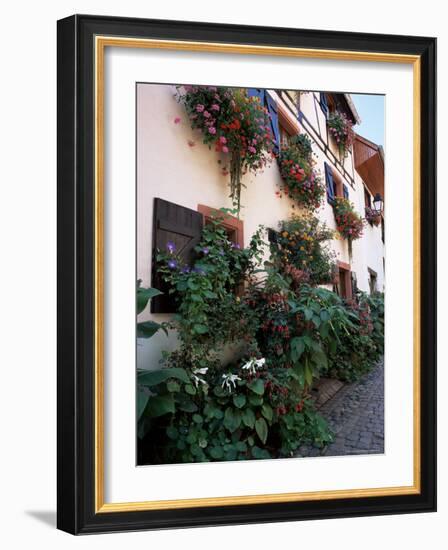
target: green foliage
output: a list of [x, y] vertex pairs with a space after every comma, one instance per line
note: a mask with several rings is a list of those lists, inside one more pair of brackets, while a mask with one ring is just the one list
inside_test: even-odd
[[[159, 268], [178, 303], [178, 312], [170, 326], [177, 329], [180, 342], [179, 348], [163, 356], [164, 368], [157, 370], [139, 371], [137, 403], [139, 463], [168, 463], [259, 459], [290, 456], [304, 443], [322, 447], [332, 441], [332, 435], [325, 420], [315, 409], [310, 391], [314, 382], [323, 375], [354, 381], [371, 367], [383, 353], [384, 313], [384, 297], [378, 293], [371, 296], [360, 293], [353, 304], [348, 304], [333, 292], [315, 285], [329, 278], [332, 258], [325, 252], [325, 243], [332, 233], [313, 218], [294, 218], [282, 224], [277, 243], [271, 247], [271, 261], [263, 263], [264, 243], [259, 229], [247, 248], [241, 249], [231, 243], [217, 216], [204, 228], [200, 244], [196, 248], [196, 258], [191, 266], [183, 265], [171, 242], [157, 257]], [[222, 363], [223, 350], [230, 345], [240, 350], [240, 357], [224, 367]], [[311, 257], [321, 258], [313, 264]]]

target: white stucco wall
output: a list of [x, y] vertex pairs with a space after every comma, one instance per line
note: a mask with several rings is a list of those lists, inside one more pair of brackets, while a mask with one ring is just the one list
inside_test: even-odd
[[[221, 169], [226, 163], [226, 155], [219, 154], [202, 144], [201, 133], [192, 131], [183, 106], [177, 103], [174, 97], [176, 87], [145, 84], [139, 84], [137, 88], [137, 278], [142, 280], [142, 287], [151, 286], [152, 229], [154, 196], [196, 210], [199, 203], [215, 208], [231, 207], [228, 186], [228, 176], [222, 176]], [[244, 222], [244, 239], [246, 245], [259, 225], [276, 228], [280, 221], [299, 211], [290, 200], [284, 197], [280, 199], [275, 195], [281, 178], [275, 161], [259, 175], [247, 174], [244, 178], [245, 187], [242, 192], [242, 203], [241, 218]], [[378, 272], [378, 289], [382, 289], [383, 279], [381, 229], [367, 226], [364, 238], [353, 243], [352, 267], [357, 274], [359, 288], [369, 291], [367, 266]], [[137, 363], [139, 368], [158, 368], [162, 350], [173, 350], [178, 343], [174, 332], [168, 337], [161, 331], [149, 340], [139, 340], [137, 348]], [[316, 100], [319, 94], [310, 93], [301, 95], [301, 108], [310, 122], [321, 131], [321, 139], [327, 141], [325, 118]], [[357, 177], [354, 187], [349, 185], [349, 197], [355, 204], [360, 213], [364, 215], [364, 193], [361, 179]], [[336, 229], [332, 207], [325, 201], [316, 214], [331, 228]], [[330, 244], [340, 260], [349, 263], [348, 246], [344, 240], [335, 240]], [[152, 314], [146, 309], [139, 317], [139, 321], [153, 319], [159, 322], [170, 319], [170, 315]], [[317, 167], [324, 178], [324, 161], [329, 161], [321, 150], [315, 148]], [[344, 162], [347, 172], [354, 173], [351, 153]], [[330, 139], [330, 147], [336, 154], [337, 150]], [[180, 117], [180, 123], [174, 123], [175, 117]]]

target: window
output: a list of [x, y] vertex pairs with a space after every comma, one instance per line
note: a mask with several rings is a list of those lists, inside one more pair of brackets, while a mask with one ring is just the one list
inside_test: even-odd
[[198, 204], [198, 211], [201, 215], [203, 219], [203, 223], [208, 224], [211, 218], [218, 216], [223, 218], [221, 224], [227, 233], [229, 240], [242, 248], [244, 247], [244, 225], [243, 221], [233, 216], [216, 211], [216, 209], [210, 207], [202, 204]]
[[166, 284], [158, 273], [156, 261], [156, 250], [166, 250], [168, 242], [173, 242], [177, 252], [185, 263], [191, 264], [195, 254], [194, 247], [200, 242], [203, 224], [203, 215], [196, 211], [155, 197], [154, 202], [153, 225], [153, 249], [151, 286], [160, 290], [165, 293], [155, 297], [151, 300], [151, 313], [174, 313], [176, 308], [173, 296], [168, 294]]
[[327, 196], [327, 200], [331, 205], [333, 202], [335, 197], [340, 197], [349, 198], [349, 191], [348, 186], [344, 183], [339, 175], [333, 170], [329, 164], [325, 162], [325, 172], [326, 184]]
[[352, 299], [353, 295], [353, 291], [352, 274], [350, 269], [350, 265], [344, 262], [338, 261], [337, 264], [337, 271], [334, 288], [335, 292], [341, 297], [348, 301]]
[[249, 97], [255, 96], [259, 98], [260, 104], [267, 108], [270, 116], [271, 130], [272, 135], [274, 139], [274, 152], [278, 152], [279, 148], [280, 141], [280, 137], [278, 117], [278, 110], [277, 105], [275, 101], [271, 95], [264, 89], [252, 88], [248, 88], [247, 92]]
[[364, 195], [365, 207], [367, 208], [371, 208], [371, 197], [370, 193], [366, 187], [365, 185], [364, 188]]

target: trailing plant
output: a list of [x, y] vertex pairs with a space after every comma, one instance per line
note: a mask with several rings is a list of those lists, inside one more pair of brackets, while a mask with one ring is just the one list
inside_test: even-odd
[[239, 213], [241, 200], [242, 176], [249, 171], [255, 173], [263, 170], [267, 163], [272, 160], [273, 138], [270, 127], [270, 117], [266, 108], [260, 104], [259, 98], [255, 96], [248, 97], [246, 89], [233, 89], [224, 87], [204, 86], [178, 86], [177, 100], [184, 105], [190, 120], [191, 128], [200, 130], [204, 144], [229, 157], [228, 163], [229, 171], [226, 165], [223, 169], [225, 174], [230, 172], [230, 195], [234, 205]]
[[[310, 215], [296, 215], [287, 220], [280, 222], [278, 231], [275, 237], [275, 241], [271, 247], [272, 256], [290, 276], [298, 282], [308, 282], [313, 285], [329, 283], [332, 279], [336, 256], [329, 246], [329, 241], [334, 238], [334, 232], [327, 227], [325, 223], [321, 223], [317, 217]], [[302, 271], [303, 275], [297, 271]]]
[[350, 148], [353, 144], [354, 138], [353, 122], [343, 113], [338, 111], [329, 114], [327, 122], [330, 133], [336, 141], [341, 157], [346, 157]]
[[314, 210], [319, 207], [325, 192], [324, 186], [320, 177], [314, 168], [314, 161], [312, 157], [312, 147], [310, 138], [305, 134], [300, 134], [290, 138], [288, 145], [282, 146], [277, 158], [278, 163], [282, 180], [282, 190], [285, 195], [289, 196], [302, 207], [308, 210]]
[[336, 222], [337, 228], [342, 237], [351, 242], [362, 237], [365, 221], [355, 212], [353, 204], [346, 198], [340, 197], [335, 197], [333, 204], [334, 213]]

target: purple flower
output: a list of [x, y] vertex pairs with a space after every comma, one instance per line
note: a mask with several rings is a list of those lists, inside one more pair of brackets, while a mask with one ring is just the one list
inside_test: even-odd
[[225, 254], [224, 250], [222, 248], [219, 250], [219, 254], [222, 256], [226, 255]]
[[201, 275], [205, 275], [205, 273], [204, 269], [198, 267], [194, 267], [193, 272], [194, 272]]
[[176, 269], [177, 267], [177, 261], [175, 260], [169, 260], [168, 263], [168, 267], [171, 269]]
[[174, 242], [170, 241], [168, 241], [166, 247], [170, 254], [171, 254], [175, 251], [176, 247]]
[[209, 248], [205, 247], [202, 249], [203, 254], [205, 255], [209, 254]]
[[209, 132], [209, 133], [213, 135], [216, 134], [216, 128], [212, 126], [211, 127], [210, 126], [208, 130]]
[[241, 247], [239, 243], [232, 243], [232, 248], [236, 249], [240, 249]]
[[203, 112], [205, 107], [201, 104], [197, 104], [196, 107], [196, 111], [199, 112]]
[[184, 266], [182, 269], [182, 273], [187, 274], [191, 272], [189, 271], [191, 271], [189, 266]]

